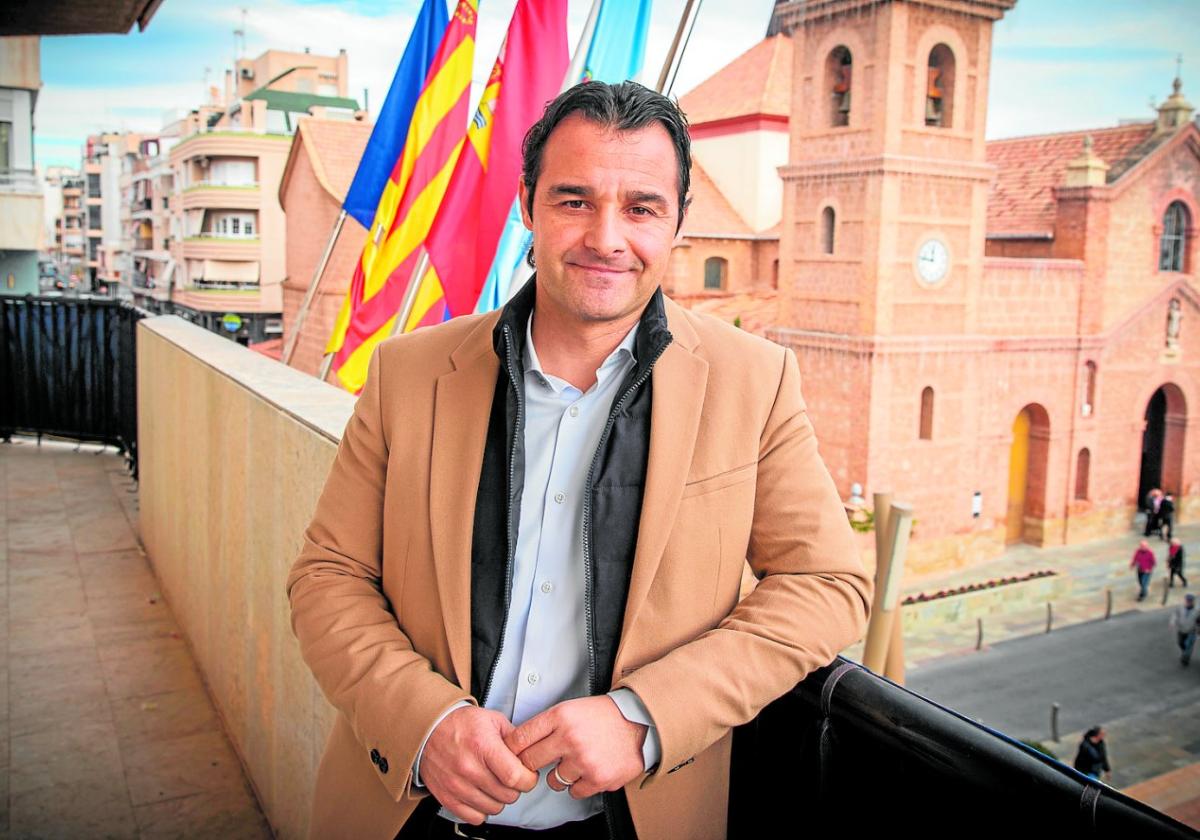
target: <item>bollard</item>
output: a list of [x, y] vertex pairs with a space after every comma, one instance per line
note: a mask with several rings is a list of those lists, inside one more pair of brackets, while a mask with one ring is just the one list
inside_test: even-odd
[[1056, 702], [1052, 704], [1051, 715], [1051, 734], [1052, 740], [1056, 743], [1060, 743], [1058, 724], [1060, 705]]
[[1113, 606], [1113, 594], [1111, 588], [1106, 588], [1105, 592], [1106, 598], [1106, 607], [1104, 619], [1108, 621], [1111, 617]]
[[977, 651], [981, 650], [983, 641], [983, 623], [982, 618], [977, 618], [977, 634], [976, 649]]
[[1047, 602], [1046, 606], [1047, 610], [1046, 628], [1045, 632], [1048, 634], [1051, 632], [1053, 623], [1053, 611], [1052, 602]]
[[1169, 578], [1163, 581], [1163, 586], [1162, 605], [1166, 606], [1168, 602], [1170, 585], [1170, 580]]

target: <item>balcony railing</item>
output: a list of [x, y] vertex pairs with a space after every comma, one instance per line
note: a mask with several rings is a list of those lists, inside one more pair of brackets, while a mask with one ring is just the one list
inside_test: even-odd
[[208, 232], [201, 232], [196, 234], [190, 235], [184, 238], [183, 242], [221, 242], [225, 241], [239, 243], [257, 243], [260, 238], [256, 235], [235, 234]]
[[256, 182], [228, 183], [205, 181], [194, 182], [183, 190], [185, 193], [194, 191], [211, 189], [220, 190], [257, 190], [261, 184]]
[[124, 452], [133, 472], [137, 475], [137, 409], [135, 331], [137, 323], [147, 312], [114, 300], [93, 298], [49, 298], [0, 296], [0, 440], [19, 432], [53, 435], [114, 445]]

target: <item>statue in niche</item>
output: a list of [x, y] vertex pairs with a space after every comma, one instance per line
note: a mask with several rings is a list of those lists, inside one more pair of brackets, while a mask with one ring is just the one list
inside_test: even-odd
[[1182, 313], [1180, 300], [1176, 298], [1170, 301], [1167, 315], [1166, 334], [1166, 347], [1170, 350], [1177, 350], [1179, 347], [1179, 342], [1181, 330]]

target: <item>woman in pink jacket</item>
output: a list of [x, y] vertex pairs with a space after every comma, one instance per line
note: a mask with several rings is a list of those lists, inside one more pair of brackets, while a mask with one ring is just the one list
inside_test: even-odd
[[1147, 596], [1151, 574], [1156, 564], [1156, 558], [1147, 541], [1142, 540], [1134, 554], [1130, 566], [1135, 569], [1140, 589], [1137, 601], [1143, 601]]

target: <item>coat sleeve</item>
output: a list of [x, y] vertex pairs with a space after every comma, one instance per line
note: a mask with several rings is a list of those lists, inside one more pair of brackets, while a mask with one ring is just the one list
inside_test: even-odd
[[[873, 587], [862, 565], [843, 506], [821, 458], [801, 394], [798, 365], [792, 352], [784, 349], [776, 397], [760, 436], [756, 492], [747, 560], [760, 584], [714, 629], [632, 672], [618, 684], [632, 689], [647, 706], [660, 733], [662, 756], [659, 770], [647, 778], [646, 784], [683, 764], [723, 736], [730, 728], [747, 722], [815, 669], [826, 664], [863, 634]], [[686, 687], [687, 702], [680, 702], [680, 687]]]
[[381, 401], [381, 350], [377, 347], [370, 362], [368, 378], [346, 428], [300, 552], [287, 581], [293, 627], [303, 656], [327, 699], [347, 719], [363, 749], [364, 760], [373, 760], [378, 778], [397, 802], [411, 789], [412, 769], [423, 740], [442, 712], [460, 701], [475, 702], [467, 693], [435, 671], [428, 659], [414, 650], [381, 591], [384, 492], [388, 460]]

